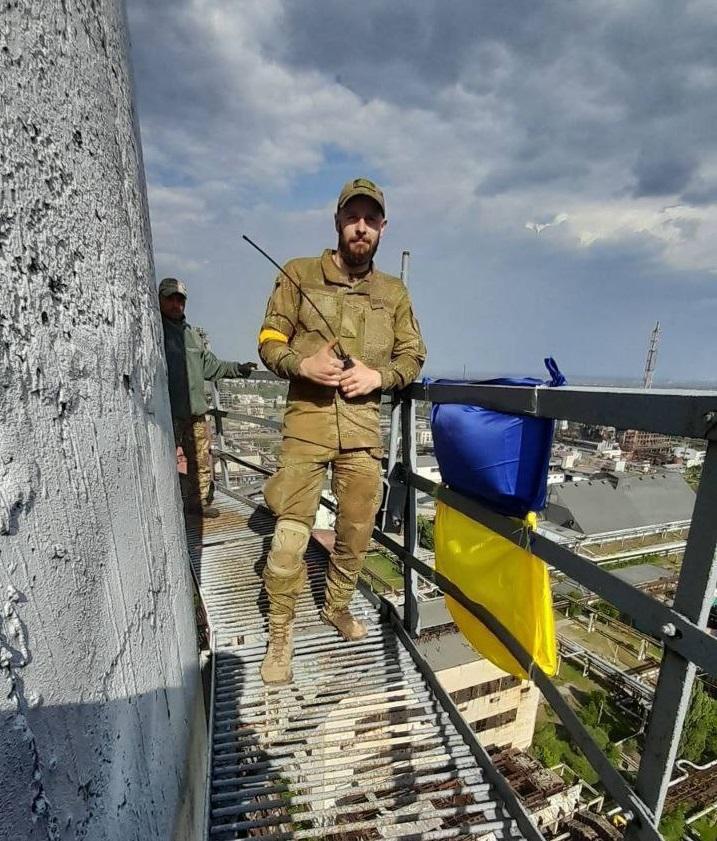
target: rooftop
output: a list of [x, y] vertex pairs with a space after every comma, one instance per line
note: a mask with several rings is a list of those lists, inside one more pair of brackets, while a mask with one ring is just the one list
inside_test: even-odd
[[639, 476], [633, 475], [551, 486], [545, 518], [554, 523], [574, 529], [587, 535], [691, 519], [696, 494], [680, 475], [669, 474]]
[[457, 629], [443, 633], [438, 633], [432, 636], [426, 637], [421, 636], [416, 642], [416, 646], [432, 670], [436, 672], [472, 663], [481, 658]]
[[624, 581], [636, 587], [641, 585], [650, 584], [662, 580], [670, 580], [674, 578], [674, 573], [660, 567], [650, 564], [640, 564], [619, 569], [613, 571], [614, 575]]

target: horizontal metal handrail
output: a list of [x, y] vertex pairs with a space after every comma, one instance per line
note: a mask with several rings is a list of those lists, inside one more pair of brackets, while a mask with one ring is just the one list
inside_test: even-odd
[[[400, 397], [440, 404], [478, 405], [506, 413], [565, 420], [659, 433], [675, 436], [717, 440], [717, 391], [601, 388], [593, 387], [498, 386], [494, 385], [414, 382], [401, 393]], [[253, 372], [250, 379], [259, 381], [286, 382], [271, 372]], [[211, 406], [208, 413], [230, 418], [235, 414], [243, 420], [250, 417]]]
[[232, 410], [218, 409], [214, 407], [210, 407], [207, 413], [215, 417], [224, 418], [230, 420], [236, 420], [277, 430], [282, 429], [282, 423], [273, 419], [263, 418], [246, 413], [237, 412]]
[[264, 475], [269, 476], [273, 475], [274, 471], [254, 463], [247, 459], [242, 457], [230, 450], [212, 447], [211, 451], [213, 455], [220, 459], [226, 459]]
[[678, 436], [717, 440], [717, 391], [675, 390], [650, 390], [586, 387], [504, 386], [475, 384], [423, 383], [415, 382], [401, 394], [407, 398], [441, 404], [446, 403], [481, 406], [501, 412], [611, 426], [621, 429], [634, 429]]

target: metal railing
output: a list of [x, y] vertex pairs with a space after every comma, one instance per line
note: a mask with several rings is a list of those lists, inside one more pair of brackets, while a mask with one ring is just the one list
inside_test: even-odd
[[[501, 641], [531, 677], [600, 778], [607, 793], [632, 817], [629, 833], [641, 839], [660, 839], [658, 827], [678, 750], [697, 667], [717, 677], [717, 641], [705, 629], [717, 582], [717, 392], [644, 390], [562, 387], [558, 388], [416, 383], [394, 398], [388, 462], [389, 469], [386, 520], [394, 531], [402, 525], [402, 545], [383, 530], [375, 529], [373, 538], [403, 561], [405, 587], [403, 621], [407, 635], [415, 637], [419, 629], [417, 582], [419, 574], [460, 603]], [[664, 653], [635, 786], [631, 787], [599, 747], [554, 684], [504, 626], [481, 605], [471, 600], [450, 580], [416, 558], [417, 536], [416, 490], [427, 493], [520, 546], [521, 534], [515, 522], [448, 488], [425, 479], [416, 473], [415, 401], [477, 405], [508, 413], [642, 430], [707, 440], [707, 451], [673, 606], [662, 603], [569, 549], [535, 533], [532, 539], [532, 552], [630, 617], [636, 628], [664, 644]], [[216, 407], [212, 409], [220, 442], [218, 454], [226, 474], [226, 459], [243, 462], [223, 448], [221, 419], [233, 416], [222, 409], [215, 394]], [[264, 419], [253, 418], [258, 425], [268, 425]], [[397, 456], [400, 418], [400, 461]]]

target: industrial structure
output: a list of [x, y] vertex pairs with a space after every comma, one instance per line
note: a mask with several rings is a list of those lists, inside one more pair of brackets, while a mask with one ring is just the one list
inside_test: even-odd
[[654, 373], [656, 367], [658, 346], [660, 338], [660, 322], [657, 321], [651, 333], [644, 371], [643, 386], [646, 390], [652, 388]]

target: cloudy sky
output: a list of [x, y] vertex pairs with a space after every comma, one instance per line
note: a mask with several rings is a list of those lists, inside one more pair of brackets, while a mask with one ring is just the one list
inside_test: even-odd
[[240, 240], [246, 232], [281, 261], [334, 246], [332, 215], [340, 184], [356, 176], [374, 177], [386, 190], [389, 226], [378, 256], [379, 267], [398, 274], [402, 249], [412, 252], [410, 289], [429, 350], [428, 373], [437, 374], [539, 373], [543, 356], [553, 354], [569, 378], [641, 378], [651, 328], [658, 319], [663, 329], [657, 372], [658, 381], [703, 381], [717, 386], [717, 5], [711, 0], [567, 0], [563, 2], [446, 0], [128, 0], [133, 63], [148, 184], [157, 273], [182, 276], [190, 286], [189, 318], [208, 330], [218, 354], [234, 360], [256, 358], [255, 339], [275, 271]]

